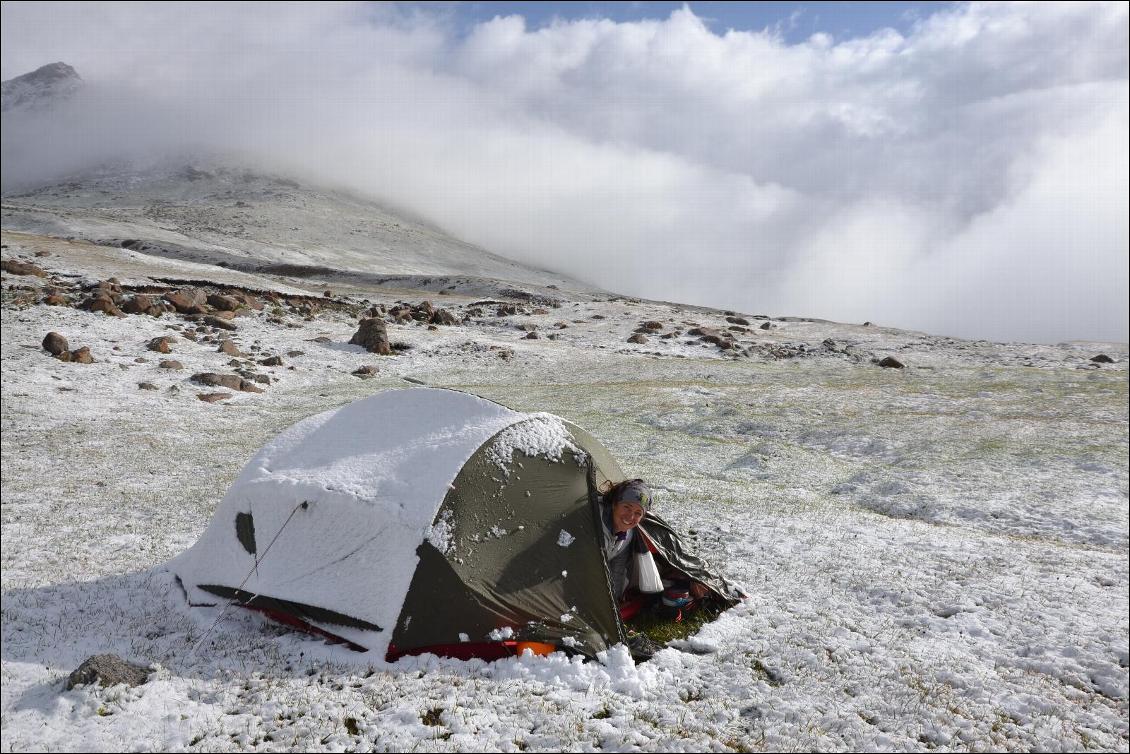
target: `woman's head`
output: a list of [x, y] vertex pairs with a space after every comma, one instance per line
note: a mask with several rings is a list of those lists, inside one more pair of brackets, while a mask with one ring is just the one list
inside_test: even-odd
[[635, 527], [646, 515], [651, 505], [652, 498], [650, 490], [642, 479], [634, 479], [612, 485], [605, 495], [605, 502], [610, 505], [612, 509], [611, 514], [614, 531], [626, 531]]

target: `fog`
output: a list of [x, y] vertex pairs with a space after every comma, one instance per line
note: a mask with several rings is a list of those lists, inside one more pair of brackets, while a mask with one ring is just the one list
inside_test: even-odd
[[424, 216], [458, 237], [526, 263], [557, 270], [621, 293], [744, 311], [882, 324], [956, 336], [1014, 341], [1128, 340], [1130, 77], [1127, 4], [1040, 4], [959, 5], [923, 20], [904, 36], [890, 29], [852, 40], [819, 35], [791, 45], [773, 31], [713, 33], [689, 7], [657, 21], [578, 20], [529, 29], [520, 16], [494, 18], [459, 33], [448, 16], [415, 6], [336, 4], [3, 4], [1, 74], [6, 80], [59, 60], [75, 66], [87, 85], [52, 116], [3, 115], [4, 189], [57, 179], [109, 159], [201, 150], [235, 153], [275, 170], [360, 192]]

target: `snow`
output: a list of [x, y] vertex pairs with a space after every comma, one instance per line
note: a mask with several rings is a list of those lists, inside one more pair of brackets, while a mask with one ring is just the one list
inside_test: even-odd
[[509, 474], [514, 453], [519, 452], [528, 457], [540, 457], [559, 463], [567, 450], [576, 453], [582, 452], [572, 441], [570, 433], [560, 417], [544, 412], [538, 412], [508, 427], [497, 436], [486, 451], [488, 458], [507, 474]]
[[[638, 346], [624, 342], [641, 320], [724, 326], [723, 314], [654, 302], [569, 300], [546, 315], [474, 318], [462, 327], [389, 326], [391, 338], [413, 349], [384, 359], [347, 345], [357, 319], [336, 311], [273, 326], [262, 313], [239, 318], [238, 341], [261, 354], [306, 351], [269, 370], [267, 393], [235, 395], [226, 405], [200, 403], [188, 374], [224, 370], [214, 345], [178, 339], [172, 346], [183, 372], [161, 371], [143, 346], [181, 318], [105, 317], [69, 308], [14, 304], [12, 286], [35, 282], [5, 274], [0, 368], [3, 489], [2, 721], [5, 750], [259, 750], [532, 751], [923, 750], [1126, 750], [1128, 735], [1129, 516], [1126, 344], [992, 344], [847, 324], [789, 321], [745, 341], [819, 344], [828, 336], [865, 354], [897, 353], [908, 369], [885, 370], [832, 353], [794, 359], [738, 358], [677, 339]], [[629, 472], [664, 492], [657, 508], [718, 571], [748, 586], [749, 599], [645, 664], [635, 665], [624, 647], [614, 647], [592, 663], [557, 655], [485, 662], [418, 657], [391, 664], [285, 630], [245, 611], [187, 607], [166, 566], [203, 536], [249, 460], [306, 418], [405, 386], [404, 377], [475, 393], [525, 412], [547, 412], [587, 428]], [[341, 440], [359, 459], [336, 469], [347, 480], [331, 489], [305, 449], [277, 467], [248, 466], [275, 490], [317, 490], [319, 502], [349, 498], [359, 520], [376, 515], [417, 544], [429, 533], [444, 541], [422, 509], [388, 510], [358, 488], [371, 482], [410, 496], [411, 464], [395, 479], [365, 467], [363, 450]], [[42, 266], [100, 280], [127, 268], [134, 279], [167, 278], [167, 260], [5, 231], [5, 256], [45, 250]], [[156, 666], [150, 682], [135, 689], [61, 688], [64, 677], [87, 657], [104, 651]], [[64, 364], [45, 356], [38, 342], [52, 329], [95, 351], [95, 365]], [[571, 323], [558, 340], [524, 340], [514, 321], [531, 321], [545, 332], [559, 319]], [[378, 293], [334, 286], [336, 293], [386, 303], [423, 298], [421, 292]], [[319, 294], [322, 284], [247, 275], [253, 287], [292, 286]], [[375, 380], [359, 380], [348, 373], [368, 362], [380, 365]], [[454, 294], [443, 305], [466, 309], [475, 299]], [[1088, 359], [1101, 350], [1117, 362], [1097, 368]], [[269, 556], [292, 555], [283, 533]], [[350, 427], [363, 437], [397, 428]], [[142, 379], [159, 385], [157, 393], [136, 389]], [[440, 501], [449, 478], [429, 493]]]

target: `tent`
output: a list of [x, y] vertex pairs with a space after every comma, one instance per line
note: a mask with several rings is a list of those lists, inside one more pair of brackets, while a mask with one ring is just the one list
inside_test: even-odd
[[[218, 506], [212, 521], [197, 543], [169, 564], [191, 605], [235, 604], [310, 633], [394, 660], [402, 655], [423, 653], [492, 659], [515, 653], [524, 641], [590, 656], [625, 639], [623, 623], [609, 583], [596, 491], [601, 483], [625, 478], [607, 450], [587, 432], [559, 417], [544, 413], [521, 413], [473, 395], [445, 388], [392, 389], [301, 421], [270, 442], [248, 463]], [[662, 519], [648, 517], [653, 553], [709, 584], [725, 602], [734, 594], [683, 549]]]

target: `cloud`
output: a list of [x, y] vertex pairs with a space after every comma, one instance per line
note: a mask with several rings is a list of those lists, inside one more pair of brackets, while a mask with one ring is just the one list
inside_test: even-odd
[[520, 16], [498, 17], [457, 34], [450, 16], [399, 6], [340, 4], [240, 5], [4, 4], [2, 72], [6, 79], [56, 59], [72, 63], [91, 85], [65, 123], [39, 124], [17, 157], [8, 148], [20, 130], [5, 116], [4, 183], [65, 172], [86, 159], [201, 146], [248, 153], [279, 168], [362, 191], [430, 218], [458, 236], [529, 264], [552, 268], [623, 293], [751, 311], [881, 323], [967, 337], [1048, 342], [1074, 338], [1127, 340], [1128, 26], [1126, 4], [1042, 3], [961, 5], [921, 20], [905, 36], [890, 29], [839, 41], [824, 33], [791, 45], [773, 31], [714, 33], [686, 7], [666, 19], [627, 23], [588, 18], [531, 29]]

